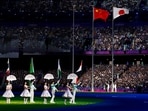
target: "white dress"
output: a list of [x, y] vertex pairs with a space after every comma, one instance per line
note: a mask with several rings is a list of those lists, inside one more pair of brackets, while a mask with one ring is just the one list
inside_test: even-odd
[[26, 85], [24, 85], [24, 89], [22, 93], [19, 95], [22, 97], [30, 97], [31, 95], [28, 89], [28, 86]]
[[51, 97], [51, 96], [48, 90], [49, 89], [47, 85], [44, 85], [44, 89], [41, 95], [41, 97]]
[[14, 95], [12, 91], [11, 92], [12, 86], [13, 85], [9, 84], [6, 86], [6, 90], [2, 96], [3, 97], [10, 98], [14, 97]]
[[68, 86], [67, 89], [63, 95], [64, 98], [72, 98], [73, 96]]

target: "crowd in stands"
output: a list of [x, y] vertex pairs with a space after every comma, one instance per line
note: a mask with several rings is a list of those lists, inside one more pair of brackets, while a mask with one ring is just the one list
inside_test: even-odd
[[[111, 14], [112, 12], [112, 8], [113, 6], [122, 7], [128, 8], [133, 14], [133, 18], [134, 18], [141, 15], [135, 15], [137, 12], [142, 10], [143, 12], [143, 7], [147, 5], [146, 3], [145, 3], [141, 5], [142, 1], [143, 0], [119, 0], [121, 1], [115, 0], [107, 0], [103, 1], [95, 0], [41, 0], [43, 1], [38, 0], [34, 1], [35, 0], [16, 0], [10, 1], [1, 0], [0, 3], [0, 15], [2, 19], [2, 20], [7, 21], [30, 21], [49, 21], [49, 19], [57, 17], [61, 17], [65, 18], [73, 15], [73, 11], [75, 11], [75, 13], [81, 17], [86, 16], [88, 17], [92, 16], [92, 6], [94, 6], [108, 10]], [[144, 16], [142, 17], [142, 19], [146, 17]]]
[[[17, 51], [21, 48], [25, 52], [33, 52], [35, 51], [40, 52], [44, 52], [50, 48], [50, 52], [51, 51], [50, 47], [58, 49], [61, 49], [61, 51], [70, 51], [72, 47], [73, 39], [73, 28], [71, 27], [59, 27], [53, 26], [55, 27], [43, 26], [16, 26], [18, 27], [10, 26], [0, 26], [0, 34], [1, 50], [2, 52], [6, 50]], [[148, 36], [148, 29], [147, 25], [143, 25], [145, 26], [116, 26], [114, 30], [114, 50], [120, 50], [124, 51], [129, 50], [147, 50], [148, 48], [148, 40], [147, 36]], [[112, 45], [112, 28], [108, 26], [106, 27], [95, 27], [94, 32], [94, 37], [93, 46], [95, 50], [104, 51], [111, 51]], [[86, 26], [76, 25], [74, 31], [74, 40], [75, 48], [76, 50], [87, 51], [92, 49], [92, 31], [91, 27]]]
[[[147, 38], [146, 40], [147, 34], [147, 30], [145, 26], [143, 27], [118, 27], [118, 28], [114, 30], [114, 50], [136, 50], [147, 49]], [[96, 37], [95, 46], [96, 44], [95, 48], [98, 50], [111, 50], [112, 36], [111, 29], [110, 27], [108, 28], [96, 29]]]
[[112, 0], [114, 1], [110, 0], [106, 0], [102, 2], [101, 5], [102, 7], [107, 8], [107, 9], [112, 11], [112, 7], [114, 6], [118, 7], [122, 7], [129, 8], [131, 11], [139, 9], [139, 7], [141, 0], [123, 0], [117, 1], [119, 0]]
[[94, 5], [98, 5], [104, 8], [106, 8], [111, 11], [113, 6], [122, 7], [128, 8], [132, 10], [137, 9], [138, 9], [141, 2], [141, 0], [119, 0], [121, 1], [115, 0], [108, 0], [102, 1], [96, 0], [92, 1], [94, 0], [41, 0], [43, 1], [38, 0], [34, 1], [35, 0], [17, 0], [9, 1], [1, 0], [1, 6], [0, 10], [4, 11], [3, 12], [18, 13], [31, 13], [50, 13], [50, 12], [57, 13], [66, 12], [66, 13], [73, 10], [73, 5], [74, 3], [76, 12], [92, 12], [92, 8], [91, 7], [94, 1]]
[[[89, 14], [89, 16], [92, 16], [92, 8], [93, 2], [96, 7], [107, 9], [108, 11], [112, 11], [112, 6], [123, 7], [127, 8], [131, 11], [139, 9], [139, 7], [143, 0], [119, 0], [121, 1], [113, 0], [115, 1], [109, 0], [102, 1], [96, 0], [92, 1], [88, 0], [44, 0], [41, 1], [39, 0], [33, 1], [35, 0], [15, 0], [11, 1], [11, 0], [5, 1], [7, 0], [0, 0], [0, 10], [1, 22], [5, 21], [4, 16], [11, 19], [12, 16], [16, 16], [17, 24], [23, 24], [23, 21], [31, 20], [32, 18], [34, 22], [36, 17], [39, 18], [43, 16], [51, 18], [54, 20], [58, 14], [64, 13], [69, 15], [58, 17], [59, 18], [64, 19], [71, 15], [74, 7], [75, 12]], [[63, 25], [59, 27], [55, 25], [51, 27], [52, 26], [41, 26], [35, 25], [29, 26], [31, 25], [23, 26], [22, 25], [16, 26], [17, 25], [10, 26], [0, 25], [0, 50], [2, 53], [15, 51], [16, 52], [20, 50], [23, 52], [45, 52], [49, 50], [52, 51], [62, 51], [67, 52], [71, 51], [72, 47], [73, 39], [73, 29], [71, 25], [67, 27]], [[138, 50], [147, 49], [147, 25], [143, 26], [127, 26], [115, 27], [114, 34], [114, 50]], [[86, 51], [92, 49], [92, 26], [83, 26], [75, 24], [74, 32], [75, 46], [75, 50]], [[94, 33], [95, 39], [93, 42], [93, 48], [100, 51], [104, 50], [105, 51], [110, 51], [112, 46], [112, 27], [95, 27]], [[51, 14], [56, 14], [53, 19]], [[144, 4], [147, 5], [146, 1]], [[67, 42], [65, 45], [65, 40]]]
[[[115, 65], [114, 69], [114, 73], [113, 78], [114, 78], [113, 82], [117, 84], [117, 90], [120, 91], [136, 91], [138, 86], [140, 86], [146, 89], [148, 87], [147, 85], [148, 79], [147, 72], [148, 74], [148, 69], [147, 65], [132, 65], [118, 64], [119, 65]], [[95, 90], [99, 90], [100, 91], [104, 90], [105, 92], [105, 86], [107, 83], [111, 86], [109, 87], [111, 88], [112, 81], [112, 66], [110, 65], [96, 65], [94, 69], [94, 86]], [[81, 82], [81, 87], [87, 90], [91, 90], [91, 84], [92, 81], [90, 80], [92, 75], [92, 69], [90, 68], [80, 79], [79, 81]], [[110, 88], [110, 91], [112, 90]]]

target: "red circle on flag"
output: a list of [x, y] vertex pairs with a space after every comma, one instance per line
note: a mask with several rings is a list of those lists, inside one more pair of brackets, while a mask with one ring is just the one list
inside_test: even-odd
[[125, 13], [125, 11], [123, 10], [119, 10], [119, 15], [124, 15]]

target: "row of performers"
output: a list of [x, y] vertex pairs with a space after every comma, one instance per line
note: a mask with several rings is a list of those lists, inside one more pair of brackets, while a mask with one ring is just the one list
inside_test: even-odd
[[[51, 97], [50, 102], [51, 103], [55, 103], [55, 92], [59, 90], [55, 87], [59, 84], [60, 81], [57, 81], [56, 83], [53, 81], [50, 86], [51, 88], [51, 95], [49, 91], [49, 86], [46, 81], [44, 84], [44, 89], [42, 93], [41, 92], [41, 97], [45, 98], [44, 99], [43, 103], [46, 104], [47, 104], [47, 98], [49, 97]], [[24, 104], [27, 104], [28, 102], [28, 98], [30, 98], [30, 103], [35, 103], [34, 100], [34, 90], [36, 90], [36, 87], [34, 85], [34, 81], [31, 81], [30, 85], [27, 85], [27, 82], [24, 83], [24, 89], [20, 95], [20, 96], [24, 98]], [[62, 97], [63, 97], [65, 98], [64, 103], [65, 104], [67, 104], [67, 98], [71, 98], [70, 99], [69, 103], [74, 104], [75, 104], [75, 98], [78, 84], [73, 83], [69, 84], [71, 83], [67, 83], [65, 92]], [[6, 90], [2, 96], [3, 97], [7, 98], [6, 99], [6, 103], [9, 104], [10, 104], [12, 96], [13, 98], [14, 96], [14, 95], [12, 91], [12, 85], [9, 80], [8, 83], [6, 86]], [[71, 91], [72, 89], [72, 93]]]

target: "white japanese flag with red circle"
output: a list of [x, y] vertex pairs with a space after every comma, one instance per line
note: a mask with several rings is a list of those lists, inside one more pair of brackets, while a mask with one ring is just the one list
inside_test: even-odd
[[115, 19], [120, 16], [127, 14], [129, 14], [129, 9], [123, 8], [121, 8], [113, 7], [113, 19]]

